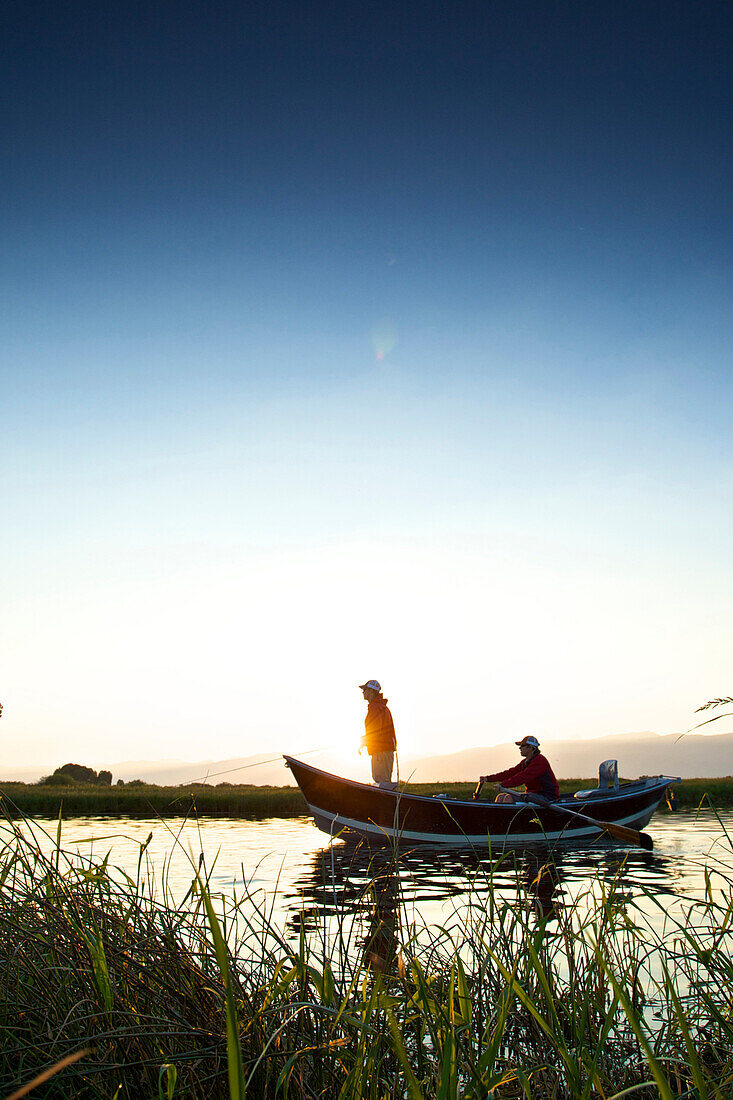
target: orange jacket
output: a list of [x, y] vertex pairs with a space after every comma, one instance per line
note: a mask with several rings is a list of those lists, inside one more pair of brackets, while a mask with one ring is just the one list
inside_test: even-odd
[[386, 700], [381, 694], [370, 700], [365, 718], [365, 743], [369, 756], [386, 751], [392, 751], [396, 749], [396, 739], [393, 719]]

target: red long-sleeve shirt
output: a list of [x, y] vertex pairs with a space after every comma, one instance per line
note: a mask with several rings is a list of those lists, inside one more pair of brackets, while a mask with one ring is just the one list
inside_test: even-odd
[[503, 786], [512, 787], [524, 786], [528, 792], [535, 793], [551, 799], [557, 799], [559, 795], [559, 785], [548, 761], [541, 753], [537, 753], [528, 760], [523, 760], [519, 765], [501, 772], [488, 775], [487, 780], [493, 782], [500, 782]]

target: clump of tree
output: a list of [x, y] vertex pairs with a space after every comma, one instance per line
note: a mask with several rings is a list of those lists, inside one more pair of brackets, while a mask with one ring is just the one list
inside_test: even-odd
[[91, 768], [80, 764], [68, 763], [56, 769], [50, 776], [45, 776], [40, 780], [40, 784], [54, 786], [83, 784], [97, 786], [111, 786], [112, 780], [112, 773], [104, 769], [97, 772]]

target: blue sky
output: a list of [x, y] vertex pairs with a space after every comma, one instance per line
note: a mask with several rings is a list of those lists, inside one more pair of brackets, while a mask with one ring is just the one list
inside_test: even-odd
[[358, 740], [362, 703], [354, 684], [374, 675], [386, 683], [405, 745], [430, 752], [496, 742], [523, 732], [576, 736], [688, 726], [694, 706], [730, 689], [731, 501], [731, 15], [726, 5], [681, 3], [285, 4], [18, 4], [8, 18], [3, 61], [6, 111], [2, 270], [2, 684], [6, 763], [56, 765], [58, 754], [99, 766], [129, 757], [217, 757]]

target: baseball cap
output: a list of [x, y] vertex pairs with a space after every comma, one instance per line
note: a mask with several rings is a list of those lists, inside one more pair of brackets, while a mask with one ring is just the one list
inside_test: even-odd
[[360, 689], [363, 690], [367, 688], [374, 690], [379, 693], [381, 692], [381, 685], [377, 680], [373, 680], [369, 680], [363, 684], [359, 685]]
[[530, 735], [525, 737], [520, 741], [514, 743], [520, 747], [526, 745], [533, 747], [539, 747], [539, 741], [534, 735]]

